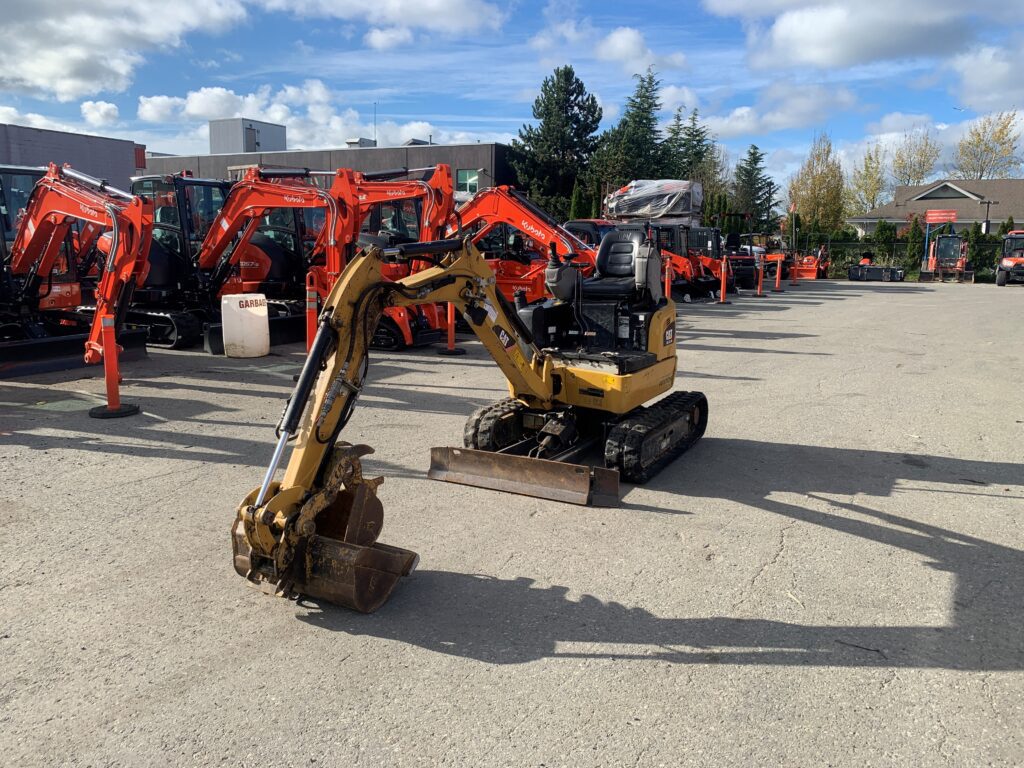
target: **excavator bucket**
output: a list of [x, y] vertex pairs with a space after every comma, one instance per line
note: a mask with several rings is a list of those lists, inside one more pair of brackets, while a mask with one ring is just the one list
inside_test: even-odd
[[619, 504], [619, 475], [616, 470], [466, 448], [434, 447], [431, 451], [431, 463], [427, 476], [432, 479], [576, 504], [607, 507]]
[[268, 591], [287, 597], [305, 596], [330, 602], [364, 613], [373, 612], [386, 601], [402, 577], [410, 575], [419, 560], [414, 552], [376, 542], [383, 523], [383, 507], [375, 492], [383, 478], [362, 478], [359, 456], [371, 450], [364, 446], [339, 445], [335, 448], [324, 489], [307, 498], [294, 518], [285, 523], [283, 534], [269, 547], [257, 547], [269, 552], [265, 557], [255, 552], [252, 543], [261, 544], [253, 528], [261, 514], [251, 506], [256, 492], [247, 497], [232, 528], [234, 567], [239, 574]]

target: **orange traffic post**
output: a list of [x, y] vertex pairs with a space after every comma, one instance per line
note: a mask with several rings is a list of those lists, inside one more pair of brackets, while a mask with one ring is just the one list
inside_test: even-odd
[[781, 287], [782, 263], [782, 257], [775, 259], [776, 263], [775, 284], [771, 292], [780, 293], [785, 292]]
[[726, 297], [727, 293], [727, 282], [729, 262], [727, 256], [723, 255], [721, 262], [721, 269], [720, 292], [719, 304], [730, 304]]
[[672, 291], [673, 273], [670, 259], [666, 258], [665, 263], [664, 293], [667, 298], [671, 299]]
[[122, 403], [120, 399], [119, 386], [121, 379], [119, 371], [118, 358], [120, 348], [116, 340], [114, 317], [108, 315], [101, 318], [102, 327], [101, 331], [102, 353], [107, 400], [107, 404], [103, 406], [98, 406], [89, 410], [89, 416], [93, 418], [106, 419], [123, 417], [138, 414], [141, 410], [138, 405]]
[[764, 277], [764, 265], [765, 259], [763, 256], [759, 261], [757, 288], [756, 293], [752, 296], [761, 298], [766, 297], [763, 289]]
[[800, 260], [799, 256], [794, 256], [794, 260], [793, 265], [791, 269], [791, 277], [789, 285], [792, 286], [796, 286], [799, 284], [798, 279], [798, 272]]
[[466, 349], [455, 346], [455, 327], [456, 323], [455, 306], [450, 301], [447, 305], [447, 346], [437, 351], [439, 355], [456, 356], [466, 354]]

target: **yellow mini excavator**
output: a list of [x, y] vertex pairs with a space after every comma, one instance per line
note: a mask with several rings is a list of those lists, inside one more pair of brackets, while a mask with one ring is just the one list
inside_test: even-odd
[[[648, 406], [644, 404], [672, 389], [676, 373], [675, 308], [663, 294], [659, 251], [638, 231], [611, 233], [600, 243], [594, 276], [584, 279], [569, 258], [561, 259], [552, 243], [545, 279], [554, 299], [513, 307], [496, 288], [494, 272], [468, 238], [369, 249], [350, 261], [326, 300], [316, 336], [278, 426], [278, 442], [262, 484], [242, 501], [232, 531], [234, 566], [241, 576], [279, 595], [316, 597], [367, 613], [384, 603], [401, 577], [411, 573], [418, 559], [416, 553], [378, 543], [384, 512], [375, 492], [383, 478], [363, 478], [360, 457], [373, 450], [338, 440], [366, 380], [367, 348], [384, 307], [450, 301], [460, 310], [508, 381], [510, 397], [472, 413], [466, 425], [463, 448], [433, 448], [429, 474], [432, 478], [570, 502], [609, 505], [617, 503], [619, 478], [641, 483], [701, 438], [707, 423], [707, 401], [701, 392], [675, 392]], [[428, 267], [393, 282], [382, 278], [383, 266], [405, 259], [428, 263]], [[289, 444], [295, 444], [281, 482], [274, 477]], [[603, 467], [572, 463], [589, 453], [601, 454]]]

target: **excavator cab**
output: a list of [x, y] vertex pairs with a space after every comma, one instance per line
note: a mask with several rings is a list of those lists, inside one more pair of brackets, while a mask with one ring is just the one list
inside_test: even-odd
[[194, 294], [199, 287], [194, 258], [213, 220], [223, 205], [231, 185], [227, 182], [207, 179], [198, 179], [184, 173], [171, 176], [144, 176], [132, 178], [131, 192], [152, 201], [154, 206], [153, 242], [151, 247], [149, 272], [144, 285], [136, 291], [135, 300], [138, 304], [162, 304], [184, 300], [179, 294], [183, 286], [189, 294]]

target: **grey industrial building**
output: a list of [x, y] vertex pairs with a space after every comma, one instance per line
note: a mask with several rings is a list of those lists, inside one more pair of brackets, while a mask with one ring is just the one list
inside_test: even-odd
[[256, 152], [282, 151], [287, 149], [287, 126], [245, 118], [227, 118], [209, 121], [209, 141], [211, 154], [247, 153]]
[[146, 158], [146, 174], [170, 174], [189, 169], [198, 178], [230, 178], [237, 168], [256, 165], [327, 170], [345, 167], [360, 171], [377, 171], [401, 168], [431, 167], [439, 163], [450, 164], [456, 183], [456, 193], [465, 196], [485, 187], [515, 183], [514, 172], [509, 161], [510, 147], [499, 143], [481, 143], [444, 145], [410, 142], [403, 146], [391, 147], [354, 146], [347, 148], [178, 156], [151, 156]]
[[60, 164], [68, 163], [75, 169], [106, 180], [116, 186], [127, 188], [131, 178], [145, 163], [145, 147], [132, 141], [119, 139], [7, 124], [0, 124], [0, 164], [31, 166], [42, 166], [52, 162]]

